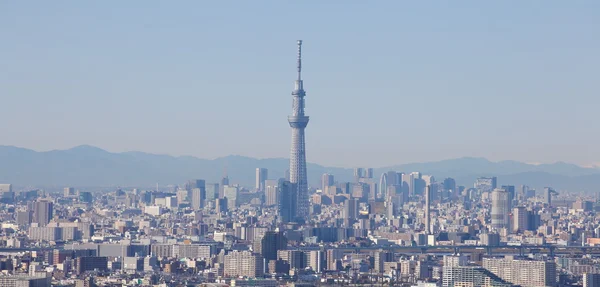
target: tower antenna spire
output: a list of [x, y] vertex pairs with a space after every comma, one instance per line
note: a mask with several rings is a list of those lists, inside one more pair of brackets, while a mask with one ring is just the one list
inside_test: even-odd
[[298, 40], [297, 42], [298, 48], [298, 56], [297, 63], [298, 81], [302, 80], [301, 79], [301, 66], [302, 68], [301, 61], [301, 52], [302, 40]]

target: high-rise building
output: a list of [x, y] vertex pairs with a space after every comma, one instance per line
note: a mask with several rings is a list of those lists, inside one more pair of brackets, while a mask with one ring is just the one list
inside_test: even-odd
[[235, 208], [237, 205], [237, 201], [239, 193], [239, 188], [236, 186], [224, 186], [224, 195], [227, 199], [229, 209], [230, 208]]
[[497, 188], [497, 178], [495, 177], [481, 177], [477, 179], [476, 180], [474, 184], [474, 188], [481, 191], [482, 192], [490, 192]]
[[374, 169], [372, 168], [367, 168], [366, 171], [365, 176], [363, 177], [368, 178], [373, 178], [374, 176]]
[[53, 203], [48, 201], [36, 201], [38, 202], [34, 202], [33, 209], [34, 214], [34, 218], [33, 222], [38, 223], [40, 227], [41, 226], [46, 226], [50, 221], [53, 217]]
[[468, 262], [467, 257], [463, 255], [444, 255], [443, 258], [443, 266], [446, 267], [454, 267], [467, 266]]
[[278, 219], [280, 223], [285, 223], [292, 222], [296, 220], [298, 216], [297, 211], [297, 189], [296, 184], [288, 181], [280, 181], [278, 187], [279, 192], [278, 213]]
[[248, 251], [234, 251], [224, 256], [224, 277], [236, 277], [243, 276], [251, 278], [255, 278], [260, 277], [264, 274], [264, 264], [262, 256], [258, 254], [254, 254]]
[[281, 259], [289, 263], [290, 270], [291, 269], [304, 269], [306, 266], [307, 257], [305, 253], [299, 250], [279, 250], [277, 254], [278, 259]]
[[52, 277], [50, 276], [43, 277], [31, 276], [15, 275], [8, 276], [4, 275], [0, 275], [0, 286], [5, 287], [51, 287], [51, 281]]
[[359, 204], [358, 200], [354, 198], [350, 198], [344, 202], [344, 212], [343, 217], [347, 225], [351, 225], [357, 220], [359, 212]]
[[584, 273], [583, 276], [583, 287], [600, 287], [600, 274], [594, 273]]
[[220, 198], [216, 200], [216, 212], [217, 214], [221, 214], [227, 212], [228, 210], [228, 200], [225, 196], [224, 198]]
[[305, 92], [303, 88], [303, 82], [301, 78], [301, 50], [302, 40], [298, 40], [298, 49], [297, 68], [298, 76], [295, 82], [295, 88], [292, 93], [293, 97], [293, 106], [292, 115], [288, 116], [288, 121], [292, 130], [292, 139], [290, 159], [290, 182], [294, 184], [297, 198], [296, 203], [297, 216], [305, 218], [309, 215], [308, 187], [306, 161], [305, 138], [305, 129], [309, 121], [309, 117], [305, 115], [305, 104], [304, 102]]
[[228, 186], [229, 184], [229, 179], [227, 175], [226, 175], [221, 179], [220, 183], [219, 192], [219, 198], [223, 198], [224, 196], [224, 186]]
[[510, 212], [511, 204], [509, 199], [509, 195], [507, 191], [502, 189], [494, 189], [491, 194], [492, 207], [491, 210], [491, 225], [492, 229], [496, 229], [509, 228], [510, 224]]
[[3, 203], [12, 203], [14, 202], [15, 194], [12, 189], [12, 184], [0, 184], [0, 202]]
[[65, 187], [64, 189], [63, 196], [66, 197], [72, 197], [76, 196], [76, 193], [74, 188], [72, 187]]
[[456, 181], [452, 178], [445, 178], [443, 182], [443, 186], [444, 190], [449, 191], [456, 192]]
[[307, 259], [307, 267], [309, 267], [314, 271], [318, 273], [325, 269], [325, 263], [326, 265], [324, 253], [322, 250], [311, 250], [306, 253]]
[[206, 190], [202, 180], [202, 184], [197, 187], [193, 188], [191, 191], [191, 200], [192, 200], [191, 204], [193, 209], [195, 210], [199, 210], [203, 208], [206, 197]]
[[550, 187], [544, 187], [543, 200], [544, 203], [550, 206], [552, 206], [552, 195], [557, 192], [556, 191]]
[[219, 186], [221, 186], [217, 183], [210, 183], [206, 184], [206, 200], [212, 201], [213, 200], [217, 198], [219, 198], [219, 193], [220, 189]]
[[500, 187], [508, 192], [509, 200], [512, 203], [510, 204], [515, 204], [516, 193], [515, 186], [511, 185], [504, 185]]
[[414, 174], [412, 173], [408, 174], [402, 174], [402, 190], [407, 193], [409, 197], [413, 195], [414, 195], [414, 185], [415, 181]]
[[12, 184], [0, 184], [0, 193], [12, 192]]
[[443, 272], [442, 287], [467, 286], [490, 287], [514, 287], [516, 286], [500, 278], [488, 270], [478, 266], [467, 266], [451, 267], [443, 266]]
[[527, 207], [520, 206], [519, 207], [515, 207], [513, 210], [513, 232], [517, 233], [521, 233], [525, 231], [525, 230], [529, 230], [528, 222], [529, 216], [529, 214], [526, 208]]
[[425, 194], [425, 211], [424, 209], [425, 215], [424, 213], [425, 219], [425, 230], [426, 234], [432, 234], [431, 221], [430, 213], [431, 197], [431, 185], [427, 185], [426, 187]]
[[363, 168], [354, 168], [353, 177], [354, 175], [354, 181], [355, 183], [360, 181], [360, 179], [364, 177], [364, 173], [365, 173]]
[[384, 263], [387, 262], [393, 262], [394, 260], [394, 253], [389, 251], [379, 250], [374, 252], [374, 271], [377, 273], [383, 273], [384, 271]]
[[378, 198], [384, 198], [384, 200], [387, 196], [388, 180], [387, 175], [388, 177], [387, 173], [382, 173], [379, 184], [379, 189], [378, 194], [379, 192]]
[[33, 212], [28, 210], [26, 211], [18, 211], [16, 214], [16, 220], [18, 225], [26, 226], [27, 225], [31, 224], [33, 219]]
[[255, 189], [258, 191], [264, 191], [265, 189], [265, 182], [268, 178], [268, 169], [264, 168], [256, 168], [256, 175]]
[[267, 260], [274, 260], [278, 259], [277, 256], [277, 251], [286, 249], [288, 243], [287, 239], [282, 232], [272, 231], [267, 231], [264, 235], [261, 240], [261, 255]]
[[553, 261], [540, 261], [528, 259], [516, 259], [510, 255], [505, 258], [483, 258], [483, 267], [504, 280], [513, 284], [525, 287], [554, 286], [556, 285], [556, 263]]
[[279, 181], [277, 180], [266, 180], [265, 183], [265, 205], [268, 206], [275, 206], [278, 204], [279, 192], [278, 188], [279, 186]]
[[107, 271], [108, 257], [92, 256], [86, 257], [79, 257], [75, 259], [75, 267], [77, 274], [81, 274], [86, 271], [92, 271], [96, 270], [103, 271]]
[[321, 190], [324, 191], [330, 186], [332, 186], [335, 184], [334, 179], [334, 175], [326, 173], [322, 175], [321, 182]]

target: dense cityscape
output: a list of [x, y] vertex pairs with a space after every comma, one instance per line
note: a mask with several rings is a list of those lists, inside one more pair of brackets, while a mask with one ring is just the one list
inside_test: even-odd
[[267, 168], [257, 167], [255, 186], [243, 186], [227, 176], [214, 183], [206, 182], [201, 174], [187, 182], [156, 189], [126, 188], [107, 191], [65, 187], [62, 192], [15, 188], [9, 183], [1, 184], [0, 287], [97, 286], [356, 286], [362, 285], [435, 287], [470, 286], [516, 286], [531, 287], [554, 286], [600, 287], [600, 227], [597, 216], [600, 206], [595, 195], [564, 191], [557, 192], [551, 187], [536, 190], [524, 185], [499, 185], [494, 173], [473, 182], [457, 182], [453, 179], [407, 170], [374, 174], [373, 168], [355, 168], [352, 182], [336, 182], [336, 174], [322, 174], [321, 186], [308, 186], [304, 131], [310, 118], [304, 114], [305, 94], [301, 71], [302, 41], [298, 41], [297, 76], [293, 93], [293, 109], [288, 121], [293, 133], [289, 169], [284, 178], [271, 178]]

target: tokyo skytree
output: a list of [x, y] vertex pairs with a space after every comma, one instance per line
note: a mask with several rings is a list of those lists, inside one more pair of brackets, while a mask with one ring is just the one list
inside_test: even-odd
[[297, 188], [296, 192], [297, 198], [296, 205], [297, 218], [306, 218], [309, 214], [308, 188], [306, 163], [305, 142], [305, 129], [309, 121], [309, 117], [305, 115], [304, 111], [305, 105], [304, 101], [305, 93], [303, 86], [303, 82], [301, 78], [301, 54], [302, 40], [297, 40], [298, 47], [297, 70], [297, 78], [295, 82], [295, 88], [292, 93], [293, 97], [293, 102], [292, 115], [288, 116], [288, 121], [292, 130], [292, 138], [290, 160], [290, 181]]

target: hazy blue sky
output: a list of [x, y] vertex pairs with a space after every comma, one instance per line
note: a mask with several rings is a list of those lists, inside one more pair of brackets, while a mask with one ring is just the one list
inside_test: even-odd
[[255, 157], [288, 157], [291, 133], [286, 119], [291, 110], [297, 39], [304, 39], [304, 74], [308, 115], [312, 118], [307, 129], [307, 157], [310, 162], [341, 166], [377, 166], [478, 155], [493, 160], [513, 159], [528, 162], [566, 161], [585, 165], [600, 162], [599, 100], [600, 74], [600, 0], [583, 1], [341, 1], [35, 1], [0, 1], [0, 143], [41, 150], [62, 149], [86, 143], [116, 152], [133, 150], [208, 158], [237, 154]]

